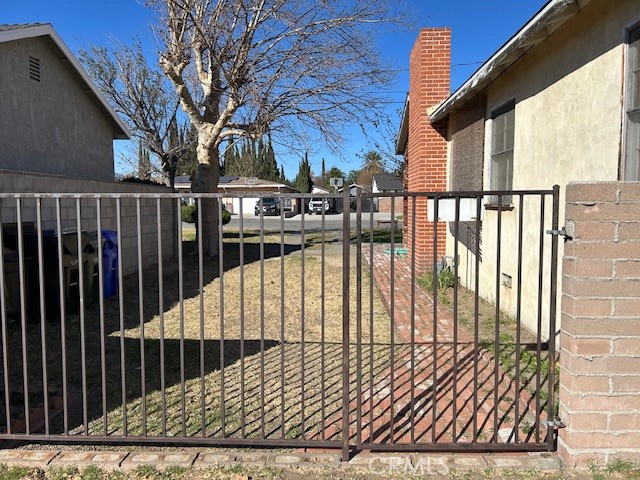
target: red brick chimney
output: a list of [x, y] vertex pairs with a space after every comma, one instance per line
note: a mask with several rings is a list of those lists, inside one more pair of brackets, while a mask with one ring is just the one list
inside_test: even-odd
[[[447, 162], [447, 119], [431, 124], [428, 113], [450, 95], [450, 72], [451, 28], [424, 28], [419, 34], [410, 55], [410, 75], [408, 117], [408, 132], [405, 153], [405, 190], [409, 192], [430, 192], [446, 190], [447, 184], [446, 166]], [[421, 273], [433, 266], [433, 223], [427, 221], [427, 201], [420, 197], [416, 204], [416, 237], [412, 239], [412, 200], [410, 197], [405, 207], [404, 242], [411, 254], [415, 242], [416, 269]], [[438, 258], [445, 255], [446, 223], [438, 223]]]

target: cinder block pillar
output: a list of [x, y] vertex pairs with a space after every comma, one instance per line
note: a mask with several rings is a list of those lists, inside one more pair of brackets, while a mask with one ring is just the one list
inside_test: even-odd
[[[442, 191], [446, 190], [447, 136], [447, 122], [443, 121], [432, 124], [429, 119], [430, 112], [450, 95], [450, 56], [451, 28], [424, 28], [420, 33], [412, 50], [410, 57], [409, 114], [405, 174], [405, 190], [409, 192]], [[419, 271], [424, 271], [432, 266], [433, 256], [433, 224], [427, 222], [427, 201], [423, 198], [417, 202], [414, 220], [411, 198], [405, 205], [404, 240], [410, 252], [415, 248], [416, 266]], [[442, 223], [438, 227], [438, 256], [445, 255], [446, 224]], [[416, 237], [412, 239], [412, 224], [416, 221]]]
[[560, 340], [560, 395], [559, 416], [567, 426], [559, 432], [558, 451], [569, 466], [594, 461], [605, 464], [617, 459], [640, 461], [640, 182], [611, 182], [606, 183], [578, 183], [569, 185], [566, 192], [566, 225], [573, 238], [565, 244], [563, 266], [562, 318]]

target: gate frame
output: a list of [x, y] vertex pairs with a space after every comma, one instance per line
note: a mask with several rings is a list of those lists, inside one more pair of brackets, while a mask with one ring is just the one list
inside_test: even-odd
[[[128, 436], [90, 435], [85, 431], [85, 435], [69, 435], [67, 427], [64, 434], [50, 435], [48, 431], [49, 421], [46, 422], [46, 434], [9, 432], [0, 434], [0, 439], [57, 443], [61, 442], [87, 444], [96, 443], [129, 444], [175, 444], [220, 446], [309, 447], [340, 448], [343, 460], [348, 460], [350, 454], [366, 448], [381, 451], [475, 451], [479, 452], [502, 451], [530, 451], [551, 450], [555, 449], [555, 436], [553, 428], [548, 428], [546, 441], [534, 444], [462, 443], [417, 443], [402, 444], [391, 442], [384, 444], [362, 443], [362, 410], [357, 409], [356, 441], [350, 441], [350, 336], [351, 320], [350, 315], [351, 249], [350, 192], [346, 187], [342, 193], [343, 208], [342, 215], [343, 268], [342, 347], [342, 438], [333, 440], [236, 438], [223, 436], [211, 438], [154, 436]], [[549, 313], [550, 317], [548, 403], [549, 419], [554, 409], [553, 398], [555, 383], [555, 332], [556, 326], [559, 189], [557, 185], [551, 190], [529, 190], [462, 192], [432, 192], [368, 193], [356, 192], [356, 272], [357, 308], [356, 312], [357, 348], [361, 350], [362, 313], [362, 199], [384, 197], [413, 199], [413, 209], [418, 197], [434, 199], [436, 216], [439, 199], [473, 197], [479, 199], [487, 195], [528, 195], [553, 196], [552, 228], [545, 233], [552, 234], [551, 253]], [[157, 205], [156, 214], [158, 228], [162, 222], [160, 212], [160, 199], [171, 199], [177, 206], [184, 194], [48, 194], [21, 193], [17, 194], [0, 194], [0, 207], [3, 199], [15, 199], [18, 217], [21, 222], [21, 202], [23, 198], [36, 199], [38, 207], [37, 231], [42, 233], [41, 200], [49, 197], [56, 201], [57, 214], [56, 223], [60, 229], [60, 198], [70, 198], [76, 201], [76, 227], [81, 230], [81, 199], [95, 200], [99, 212], [102, 199], [115, 199], [119, 213], [121, 198], [127, 198], [136, 200], [138, 255], [141, 251], [141, 218], [140, 205], [141, 199], [155, 200]], [[25, 324], [24, 275], [24, 253], [22, 245], [22, 226], [18, 229], [19, 243], [21, 298], [21, 317], [23, 328]], [[323, 196], [316, 194], [270, 194], [265, 196], [284, 198], [307, 198]], [[395, 247], [395, 200], [391, 208], [391, 249]], [[359, 354], [357, 360], [358, 403], [362, 394], [361, 381], [362, 361]], [[188, 194], [200, 203], [202, 198], [221, 198], [230, 194]], [[390, 315], [393, 323], [393, 280], [392, 276]], [[202, 269], [202, 239], [200, 239], [198, 263]], [[178, 263], [180, 270], [179, 280], [182, 284], [182, 256], [178, 255]], [[79, 262], [82, 261], [82, 246], [78, 235]], [[100, 255], [99, 277], [102, 283], [102, 256]], [[117, 216], [118, 230], [122, 230], [120, 212]], [[4, 288], [4, 275], [0, 279], [0, 293]], [[411, 226], [413, 238], [416, 231], [416, 221]], [[6, 322], [4, 308], [2, 310], [3, 330]], [[437, 252], [437, 236], [434, 235], [434, 252]], [[119, 278], [122, 278], [122, 262], [119, 262]], [[198, 222], [202, 223], [202, 209], [199, 209]], [[39, 254], [42, 265], [42, 247], [40, 238]], [[83, 407], [84, 421], [86, 426], [86, 403]], [[179, 236], [177, 248], [180, 254], [182, 247]], [[80, 292], [80, 303], [85, 303], [81, 287]], [[84, 322], [84, 312], [81, 306], [80, 321]], [[394, 342], [392, 337], [391, 345], [392, 359], [394, 354]], [[122, 297], [122, 282], [119, 282], [119, 296]], [[221, 223], [221, 203], [218, 201], [219, 215]], [[2, 233], [0, 229], [0, 249], [3, 245]], [[158, 238], [158, 247], [161, 252], [162, 239]], [[101, 215], [97, 214], [96, 221], [101, 225]], [[3, 273], [4, 262], [0, 262], [0, 273]], [[41, 291], [40, 306], [45, 306]], [[141, 255], [137, 266], [142, 270]], [[29, 415], [27, 415], [27, 432], [29, 432]], [[61, 243], [59, 239], [57, 247], [61, 252]], [[64, 301], [61, 297], [62, 309], [64, 314]], [[201, 270], [199, 283], [203, 284]], [[80, 269], [80, 280], [82, 284], [82, 269]], [[100, 296], [100, 307], [102, 310], [102, 296]], [[23, 358], [27, 354], [23, 346]], [[392, 254], [391, 260], [392, 268], [394, 259]], [[144, 370], [144, 356], [141, 363]], [[330, 198], [340, 198], [334, 194]], [[3, 214], [0, 208], [0, 221]], [[139, 287], [142, 294], [141, 279]], [[456, 203], [459, 211], [459, 199]], [[373, 213], [373, 201], [370, 208]], [[437, 302], [437, 293], [433, 302]], [[118, 243], [123, 242], [119, 236]]]

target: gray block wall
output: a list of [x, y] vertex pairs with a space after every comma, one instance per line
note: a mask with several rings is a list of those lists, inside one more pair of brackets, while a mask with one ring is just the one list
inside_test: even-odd
[[[171, 193], [167, 187], [110, 182], [93, 182], [52, 176], [0, 171], [0, 193], [88, 193], [155, 194], [160, 195]], [[137, 211], [137, 200], [133, 197], [122, 197], [121, 202], [121, 220], [122, 228], [119, 232], [122, 248], [119, 254], [125, 275], [136, 272], [138, 268]], [[143, 267], [156, 264], [158, 260], [157, 198], [140, 198], [140, 223]], [[163, 197], [160, 201], [161, 222], [160, 229], [162, 242], [163, 258], [168, 259], [174, 258], [177, 250], [176, 232], [179, 213], [175, 200]], [[97, 203], [96, 198], [79, 198], [81, 213], [81, 230], [97, 230]], [[100, 198], [102, 229], [116, 230], [117, 224], [116, 198]], [[62, 198], [60, 202], [62, 228], [77, 228], [77, 198]], [[57, 229], [56, 210], [56, 199], [44, 197], [41, 201], [43, 229]], [[2, 223], [13, 223], [17, 221], [16, 198], [5, 198], [0, 200], [2, 204]], [[22, 222], [36, 222], [36, 200], [32, 198], [21, 198]]]

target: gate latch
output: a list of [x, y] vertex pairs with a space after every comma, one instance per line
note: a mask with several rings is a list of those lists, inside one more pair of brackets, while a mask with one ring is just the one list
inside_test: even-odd
[[542, 422], [543, 425], [549, 428], [557, 429], [566, 428], [566, 426], [561, 420], [557, 419], [555, 420], [547, 420]]
[[560, 236], [565, 238], [565, 240], [570, 240], [573, 238], [564, 228], [560, 229], [547, 230], [546, 233], [555, 236]]

